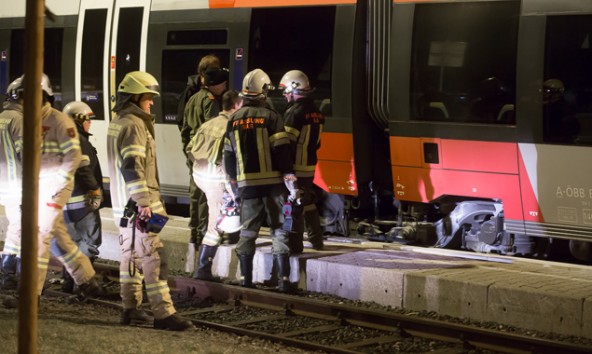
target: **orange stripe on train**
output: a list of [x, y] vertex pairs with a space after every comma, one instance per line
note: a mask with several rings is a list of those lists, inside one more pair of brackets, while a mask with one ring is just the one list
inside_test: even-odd
[[356, 0], [209, 0], [209, 8], [232, 8], [255, 7], [270, 7], [275, 6], [279, 7], [296, 6], [326, 5], [349, 4], [355, 4]]

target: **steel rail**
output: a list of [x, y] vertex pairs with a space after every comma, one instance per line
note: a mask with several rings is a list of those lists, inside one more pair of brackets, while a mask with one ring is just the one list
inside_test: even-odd
[[[168, 281], [175, 301], [189, 299], [196, 296], [203, 299], [210, 298], [217, 302], [232, 302], [242, 305], [282, 312], [287, 315], [296, 315], [336, 322], [342, 325], [356, 325], [361, 327], [389, 331], [397, 334], [428, 338], [458, 344], [466, 348], [478, 348], [510, 353], [571, 354], [592, 353], [590, 348], [578, 344], [533, 337], [424, 318], [333, 303], [265, 290], [242, 287], [178, 276], [171, 276]], [[354, 348], [369, 344], [374, 339], [367, 339], [361, 342], [343, 344], [330, 347], [289, 338], [290, 333], [270, 334], [241, 328], [230, 323], [223, 324], [195, 319], [191, 319], [195, 324], [214, 328], [239, 334], [262, 338], [305, 349], [316, 349], [334, 353], [356, 353]], [[97, 272], [107, 279], [112, 279], [118, 275], [118, 267], [96, 263]], [[179, 313], [183, 316], [188, 316], [209, 311], [206, 308]], [[118, 306], [111, 302], [98, 299], [89, 299], [89, 302], [109, 306]], [[387, 342], [388, 338], [377, 338], [377, 342]], [[61, 294], [51, 290], [51, 294]]]

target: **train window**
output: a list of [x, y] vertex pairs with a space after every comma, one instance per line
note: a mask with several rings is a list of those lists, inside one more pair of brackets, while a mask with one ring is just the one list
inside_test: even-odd
[[222, 45], [227, 43], [227, 30], [185, 30], [183, 31], [169, 31], [167, 34], [167, 45], [215, 45], [213, 44]]
[[140, 7], [134, 7], [132, 8], [121, 8], [119, 18], [117, 38], [116, 67], [116, 83], [120, 83], [124, 77], [129, 72], [139, 70], [140, 56], [141, 33], [144, 8]]
[[98, 120], [104, 120], [103, 69], [103, 59], [105, 35], [105, 30], [107, 15], [107, 9], [94, 9], [85, 11], [85, 21], [83, 31], [83, 39], [81, 55], [81, 93], [81, 99], [89, 105]]
[[[62, 87], [62, 52], [63, 32], [63, 28], [46, 28], [44, 38], [44, 73], [49, 77], [54, 95], [54, 107], [61, 110], [63, 105], [61, 97]], [[12, 31], [11, 35], [10, 60], [10, 66], [11, 80], [15, 79], [24, 73], [24, 54], [25, 50], [24, 43], [25, 32], [24, 29], [17, 29]]]
[[467, 122], [497, 124], [515, 124], [514, 106], [515, 100], [517, 36], [520, 2], [516, 1], [474, 2], [416, 4], [413, 35], [410, 91], [411, 119], [450, 122]]
[[[335, 13], [335, 6], [318, 6], [314, 7], [267, 8], [254, 8], [252, 12], [249, 51], [249, 71], [259, 67], [269, 75], [273, 84], [277, 86], [281, 78], [288, 70], [295, 69], [301, 70], [307, 74], [312, 86], [317, 88], [314, 95], [318, 107], [324, 102], [330, 102], [331, 94], [331, 70]], [[274, 108], [280, 112], [285, 109], [286, 101], [279, 90], [269, 93], [270, 101]]]
[[164, 121], [158, 121], [158, 123], [168, 123], [175, 124], [177, 119], [177, 109], [179, 97], [185, 88], [188, 81], [188, 76], [196, 75], [199, 60], [204, 56], [210, 54], [214, 54], [219, 57], [223, 67], [229, 67], [230, 50], [226, 49], [218, 49], [214, 50], [208, 49], [185, 49], [183, 50], [163, 50], [162, 55], [161, 91], [161, 96]]
[[592, 33], [592, 15], [587, 15], [575, 16], [551, 16], [547, 19], [544, 80], [541, 86], [543, 102], [544, 142], [585, 145], [592, 145], [592, 51], [591, 47]]

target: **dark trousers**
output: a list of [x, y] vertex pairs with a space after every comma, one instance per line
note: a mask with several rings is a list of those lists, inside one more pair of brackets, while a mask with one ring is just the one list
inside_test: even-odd
[[99, 252], [99, 248], [102, 243], [102, 225], [99, 210], [96, 210], [89, 213], [83, 218], [76, 222], [67, 222], [66, 224], [68, 232], [73, 240], [78, 246], [81, 252], [91, 259], [97, 258]]
[[243, 228], [240, 232], [240, 238], [236, 248], [237, 255], [253, 255], [255, 252], [255, 241], [258, 236], [260, 228], [268, 215], [270, 223], [270, 235], [272, 238], [272, 244], [273, 254], [289, 254], [288, 237], [288, 233], [281, 229], [284, 219], [281, 211], [285, 196], [280, 192], [270, 193], [270, 195], [257, 198], [246, 199], [241, 202], [241, 221]]

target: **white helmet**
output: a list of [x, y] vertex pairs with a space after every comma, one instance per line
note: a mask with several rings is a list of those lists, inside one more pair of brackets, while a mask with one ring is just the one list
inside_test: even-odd
[[41, 87], [44, 92], [49, 96], [53, 96], [53, 92], [51, 86], [49, 78], [46, 74], [43, 73], [41, 79]]
[[292, 94], [302, 95], [308, 93], [312, 91], [310, 85], [308, 77], [302, 71], [298, 70], [291, 70], [284, 74], [284, 75], [280, 81], [279, 88], [284, 91], [282, 93], [287, 94], [294, 93]]
[[269, 77], [262, 69], [256, 69], [246, 74], [243, 80], [242, 91], [239, 96], [250, 98], [256, 98], [265, 97], [268, 91], [274, 89], [274, 88]]
[[231, 207], [222, 208], [221, 213], [217, 221], [216, 227], [219, 231], [227, 233], [234, 233], [239, 231], [243, 228], [240, 220], [240, 216], [239, 209], [235, 206], [229, 206]]
[[16, 101], [22, 93], [23, 91], [23, 76], [20, 77], [16, 79], [8, 85], [6, 95], [9, 100]]
[[[13, 99], [18, 98], [18, 95], [22, 93], [24, 90], [25, 75], [22, 76], [13, 81], [7, 88], [7, 96]], [[41, 80], [41, 85], [42, 91], [44, 91], [48, 96], [52, 97], [53, 93], [50, 82], [49, 78], [46, 74], [42, 73]]]
[[68, 115], [76, 122], [81, 124], [87, 119], [91, 119], [95, 116], [92, 110], [86, 103], [79, 101], [74, 101], [69, 103], [64, 107], [63, 112]]

